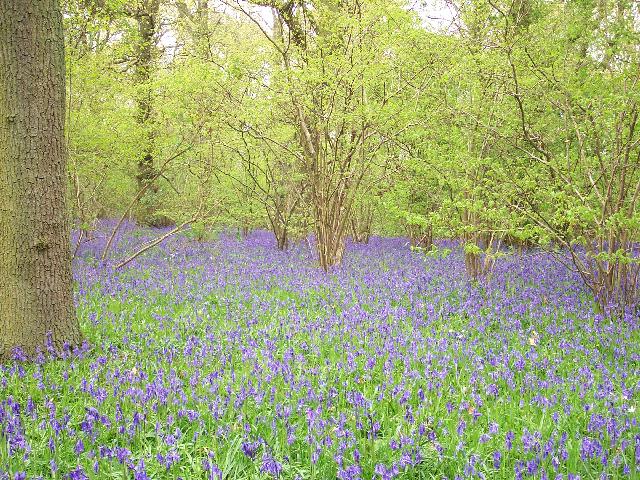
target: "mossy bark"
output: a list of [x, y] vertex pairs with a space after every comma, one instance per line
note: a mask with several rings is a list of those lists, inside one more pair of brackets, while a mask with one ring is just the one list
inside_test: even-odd
[[140, 202], [136, 217], [138, 223], [153, 226], [167, 226], [167, 219], [158, 215], [159, 205], [158, 171], [155, 165], [154, 152], [155, 137], [153, 121], [153, 104], [152, 77], [158, 55], [156, 42], [157, 26], [159, 19], [159, 0], [143, 0], [138, 6], [135, 17], [137, 23], [139, 36], [137, 48], [137, 56], [135, 66], [135, 80], [137, 84], [137, 105], [138, 109], [137, 120], [143, 132], [144, 137], [141, 155], [138, 162], [137, 181], [139, 191], [146, 187], [146, 192]]

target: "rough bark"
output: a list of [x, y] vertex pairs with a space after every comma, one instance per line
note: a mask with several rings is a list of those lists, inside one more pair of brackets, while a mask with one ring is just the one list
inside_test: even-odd
[[141, 207], [136, 218], [140, 223], [163, 227], [167, 219], [157, 217], [158, 204], [157, 197], [158, 190], [157, 183], [157, 170], [154, 163], [154, 135], [152, 127], [153, 100], [150, 82], [156, 58], [156, 37], [159, 12], [159, 0], [143, 0], [140, 4], [135, 16], [138, 28], [139, 39], [135, 69], [136, 82], [138, 86], [137, 106], [138, 110], [137, 120], [145, 135], [143, 149], [138, 164], [137, 182], [139, 191], [145, 189], [145, 194], [141, 201]]
[[69, 222], [66, 203], [66, 149], [64, 140], [65, 88], [64, 44], [61, 14], [57, 0], [0, 0], [0, 361], [9, 359], [17, 346], [28, 358], [47, 347], [62, 352], [65, 344], [77, 345], [82, 341], [73, 303]]

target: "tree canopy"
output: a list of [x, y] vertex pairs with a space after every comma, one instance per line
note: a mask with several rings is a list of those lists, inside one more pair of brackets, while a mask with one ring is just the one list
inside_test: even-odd
[[94, 219], [123, 215], [151, 225], [191, 225], [193, 231], [234, 227], [243, 232], [256, 228], [270, 228], [282, 250], [293, 240], [315, 235], [319, 265], [326, 270], [341, 262], [347, 237], [364, 242], [374, 233], [410, 236], [412, 246], [430, 250], [436, 238], [459, 238], [466, 252], [469, 277], [477, 282], [487, 277], [505, 248], [545, 247], [569, 267], [577, 270], [602, 307], [637, 303], [640, 172], [640, 137], [637, 128], [640, 66], [637, 2], [629, 1], [447, 0], [438, 11], [448, 12], [445, 21], [429, 22], [430, 6], [413, 7], [400, 1], [323, 0], [303, 2], [225, 0], [220, 2], [147, 0], [90, 2], [69, 0], [64, 3], [67, 43], [70, 171], [73, 217], [87, 233]]

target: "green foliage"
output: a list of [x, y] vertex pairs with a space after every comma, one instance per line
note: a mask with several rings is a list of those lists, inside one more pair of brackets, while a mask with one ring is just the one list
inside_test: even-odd
[[[503, 244], [587, 249], [592, 265], [574, 256], [578, 271], [591, 271], [591, 278], [622, 277], [613, 271], [634, 258], [632, 245], [640, 240], [640, 187], [638, 110], [640, 102], [637, 10], [631, 1], [542, 2], [535, 0], [453, 1], [454, 22], [448, 31], [425, 28], [404, 4], [393, 1], [341, 2], [318, 0], [304, 6], [264, 0], [253, 5], [226, 0], [226, 9], [215, 9], [202, 1], [160, 2], [153, 67], [142, 83], [138, 72], [139, 20], [144, 1], [64, 2], [69, 72], [69, 144], [74, 215], [86, 224], [96, 218], [143, 212], [155, 201], [158, 215], [178, 224], [195, 216], [211, 224], [246, 230], [269, 227], [286, 247], [288, 240], [328, 232], [335, 236], [336, 256], [346, 234], [366, 240], [371, 234], [407, 235], [428, 250], [434, 238], [459, 238], [469, 255], [496, 255]], [[139, 164], [150, 144], [156, 176], [149, 193], [134, 201], [140, 187]], [[140, 119], [139, 98], [148, 93], [152, 106], [148, 118]], [[595, 295], [614, 286], [591, 285]], [[272, 12], [269, 22], [260, 16], [267, 7]]]

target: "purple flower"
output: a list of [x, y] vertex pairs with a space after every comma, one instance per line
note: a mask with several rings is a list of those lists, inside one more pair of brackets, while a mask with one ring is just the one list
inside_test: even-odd
[[282, 470], [282, 465], [277, 461], [273, 457], [267, 453], [265, 453], [262, 458], [262, 464], [260, 470], [263, 473], [268, 474], [274, 477], [278, 478]]
[[222, 480], [223, 478], [223, 473], [221, 469], [216, 465], [212, 464], [210, 469], [209, 471], [209, 475], [208, 479], [211, 480]]
[[515, 435], [513, 431], [509, 431], [506, 433], [505, 440], [505, 446], [507, 450], [511, 450], [512, 448], [513, 440], [515, 439]]
[[78, 440], [75, 445], [74, 450], [75, 454], [78, 455], [79, 455], [85, 451], [84, 441], [83, 443], [82, 439], [78, 439]]
[[78, 466], [77, 468], [73, 470], [69, 473], [67, 478], [70, 480], [88, 480], [89, 477], [86, 474], [84, 470], [81, 466]]
[[147, 474], [144, 462], [145, 461], [141, 459], [136, 466], [134, 472], [134, 480], [149, 480], [149, 478]]
[[502, 455], [500, 451], [496, 450], [493, 454], [493, 466], [495, 469], [499, 469], [501, 464]]
[[466, 423], [464, 420], [460, 420], [460, 421], [457, 428], [457, 432], [458, 436], [462, 436], [464, 432], [466, 427]]
[[378, 478], [382, 480], [391, 480], [395, 478], [399, 473], [399, 469], [395, 465], [391, 468], [387, 468], [384, 464], [377, 464], [374, 469], [374, 475], [377, 476], [373, 478]]
[[361, 480], [362, 478], [361, 476], [362, 472], [360, 467], [356, 465], [352, 465], [344, 469], [340, 469], [337, 475], [338, 479], [343, 480]]
[[260, 442], [254, 441], [256, 442], [243, 442], [241, 448], [246, 457], [252, 458], [253, 460], [260, 446]]
[[358, 464], [359, 462], [360, 464], [360, 453], [358, 449], [354, 449], [353, 454], [354, 462]]

